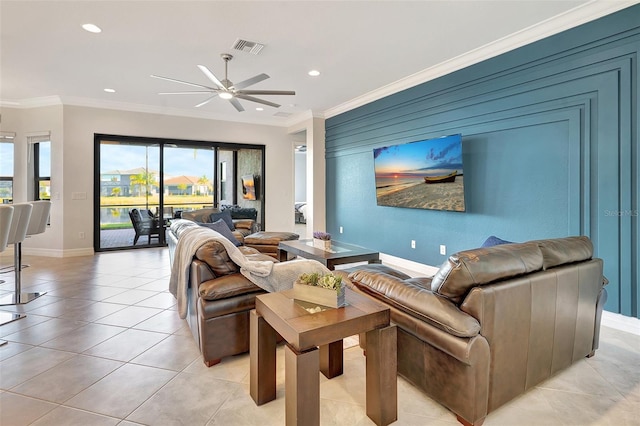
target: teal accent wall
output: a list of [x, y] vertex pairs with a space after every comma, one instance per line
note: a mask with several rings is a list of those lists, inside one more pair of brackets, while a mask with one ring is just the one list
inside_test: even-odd
[[[585, 234], [593, 240], [597, 257], [604, 258], [609, 295], [606, 310], [639, 318], [638, 221], [639, 162], [638, 55], [640, 51], [640, 5], [635, 6], [328, 119], [326, 123], [327, 230], [344, 241], [368, 247], [391, 255], [438, 267], [447, 257], [439, 254], [439, 245], [446, 244], [448, 254], [480, 246], [490, 234], [513, 242]], [[376, 206], [373, 148], [462, 132], [466, 209], [465, 213]], [[410, 247], [410, 240], [416, 240], [416, 250]]]

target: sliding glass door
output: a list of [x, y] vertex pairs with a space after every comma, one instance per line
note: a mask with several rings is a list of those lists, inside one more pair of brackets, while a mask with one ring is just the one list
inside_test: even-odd
[[215, 198], [214, 185], [215, 149], [211, 147], [164, 145], [164, 185], [163, 192], [164, 196], [163, 211], [164, 215], [172, 217], [178, 214], [183, 210], [190, 210], [213, 206]]
[[148, 143], [144, 144], [117, 140], [104, 140], [99, 146], [100, 169], [99, 182], [99, 210], [98, 249], [109, 249], [164, 244], [164, 235], [156, 215], [160, 205], [160, 145]]
[[260, 179], [264, 168], [264, 145], [249, 145], [105, 135], [95, 135], [94, 232], [94, 250], [99, 251], [161, 246], [165, 244], [165, 231], [171, 220], [180, 216], [181, 211], [240, 204], [244, 207], [254, 207], [258, 212], [259, 221], [263, 221], [264, 197], [246, 202], [242, 196], [241, 174], [249, 173]]

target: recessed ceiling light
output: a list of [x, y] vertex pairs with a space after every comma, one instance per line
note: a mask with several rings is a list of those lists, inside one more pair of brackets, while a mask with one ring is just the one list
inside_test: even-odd
[[115, 93], [116, 91], [115, 89], [109, 88], [105, 88], [104, 91], [108, 93]]
[[82, 25], [82, 28], [87, 31], [93, 33], [100, 33], [102, 30], [97, 25], [89, 23]]
[[317, 70], [312, 70], [308, 72], [308, 75], [311, 76], [315, 77], [320, 75], [320, 72]]
[[262, 111], [265, 109], [261, 107], [257, 107], [256, 110], [258, 111]]

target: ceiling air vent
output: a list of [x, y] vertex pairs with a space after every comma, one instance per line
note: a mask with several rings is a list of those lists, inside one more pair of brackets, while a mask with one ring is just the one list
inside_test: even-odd
[[280, 117], [289, 117], [293, 114], [292, 113], [284, 112], [278, 112], [272, 115]]
[[257, 56], [266, 45], [255, 42], [239, 39], [237, 39], [231, 48], [233, 49], [253, 54]]

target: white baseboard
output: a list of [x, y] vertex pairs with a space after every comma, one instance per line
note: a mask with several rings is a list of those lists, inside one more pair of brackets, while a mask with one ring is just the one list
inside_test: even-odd
[[[22, 249], [22, 256], [29, 255], [33, 256], [52, 257], [61, 258], [85, 256], [91, 256], [95, 254], [93, 248], [68, 249], [66, 250], [36, 248], [27, 248], [23, 246]], [[13, 260], [13, 247], [8, 247], [5, 251], [1, 253], [0, 257], [9, 257]]]
[[405, 259], [382, 253], [380, 253], [380, 258], [383, 264], [396, 267], [409, 275], [413, 277], [425, 276], [429, 277], [434, 275], [438, 270], [439, 268], [423, 264]]
[[623, 315], [622, 314], [614, 313], [607, 311], [603, 311], [601, 325], [640, 336], [640, 319]]

